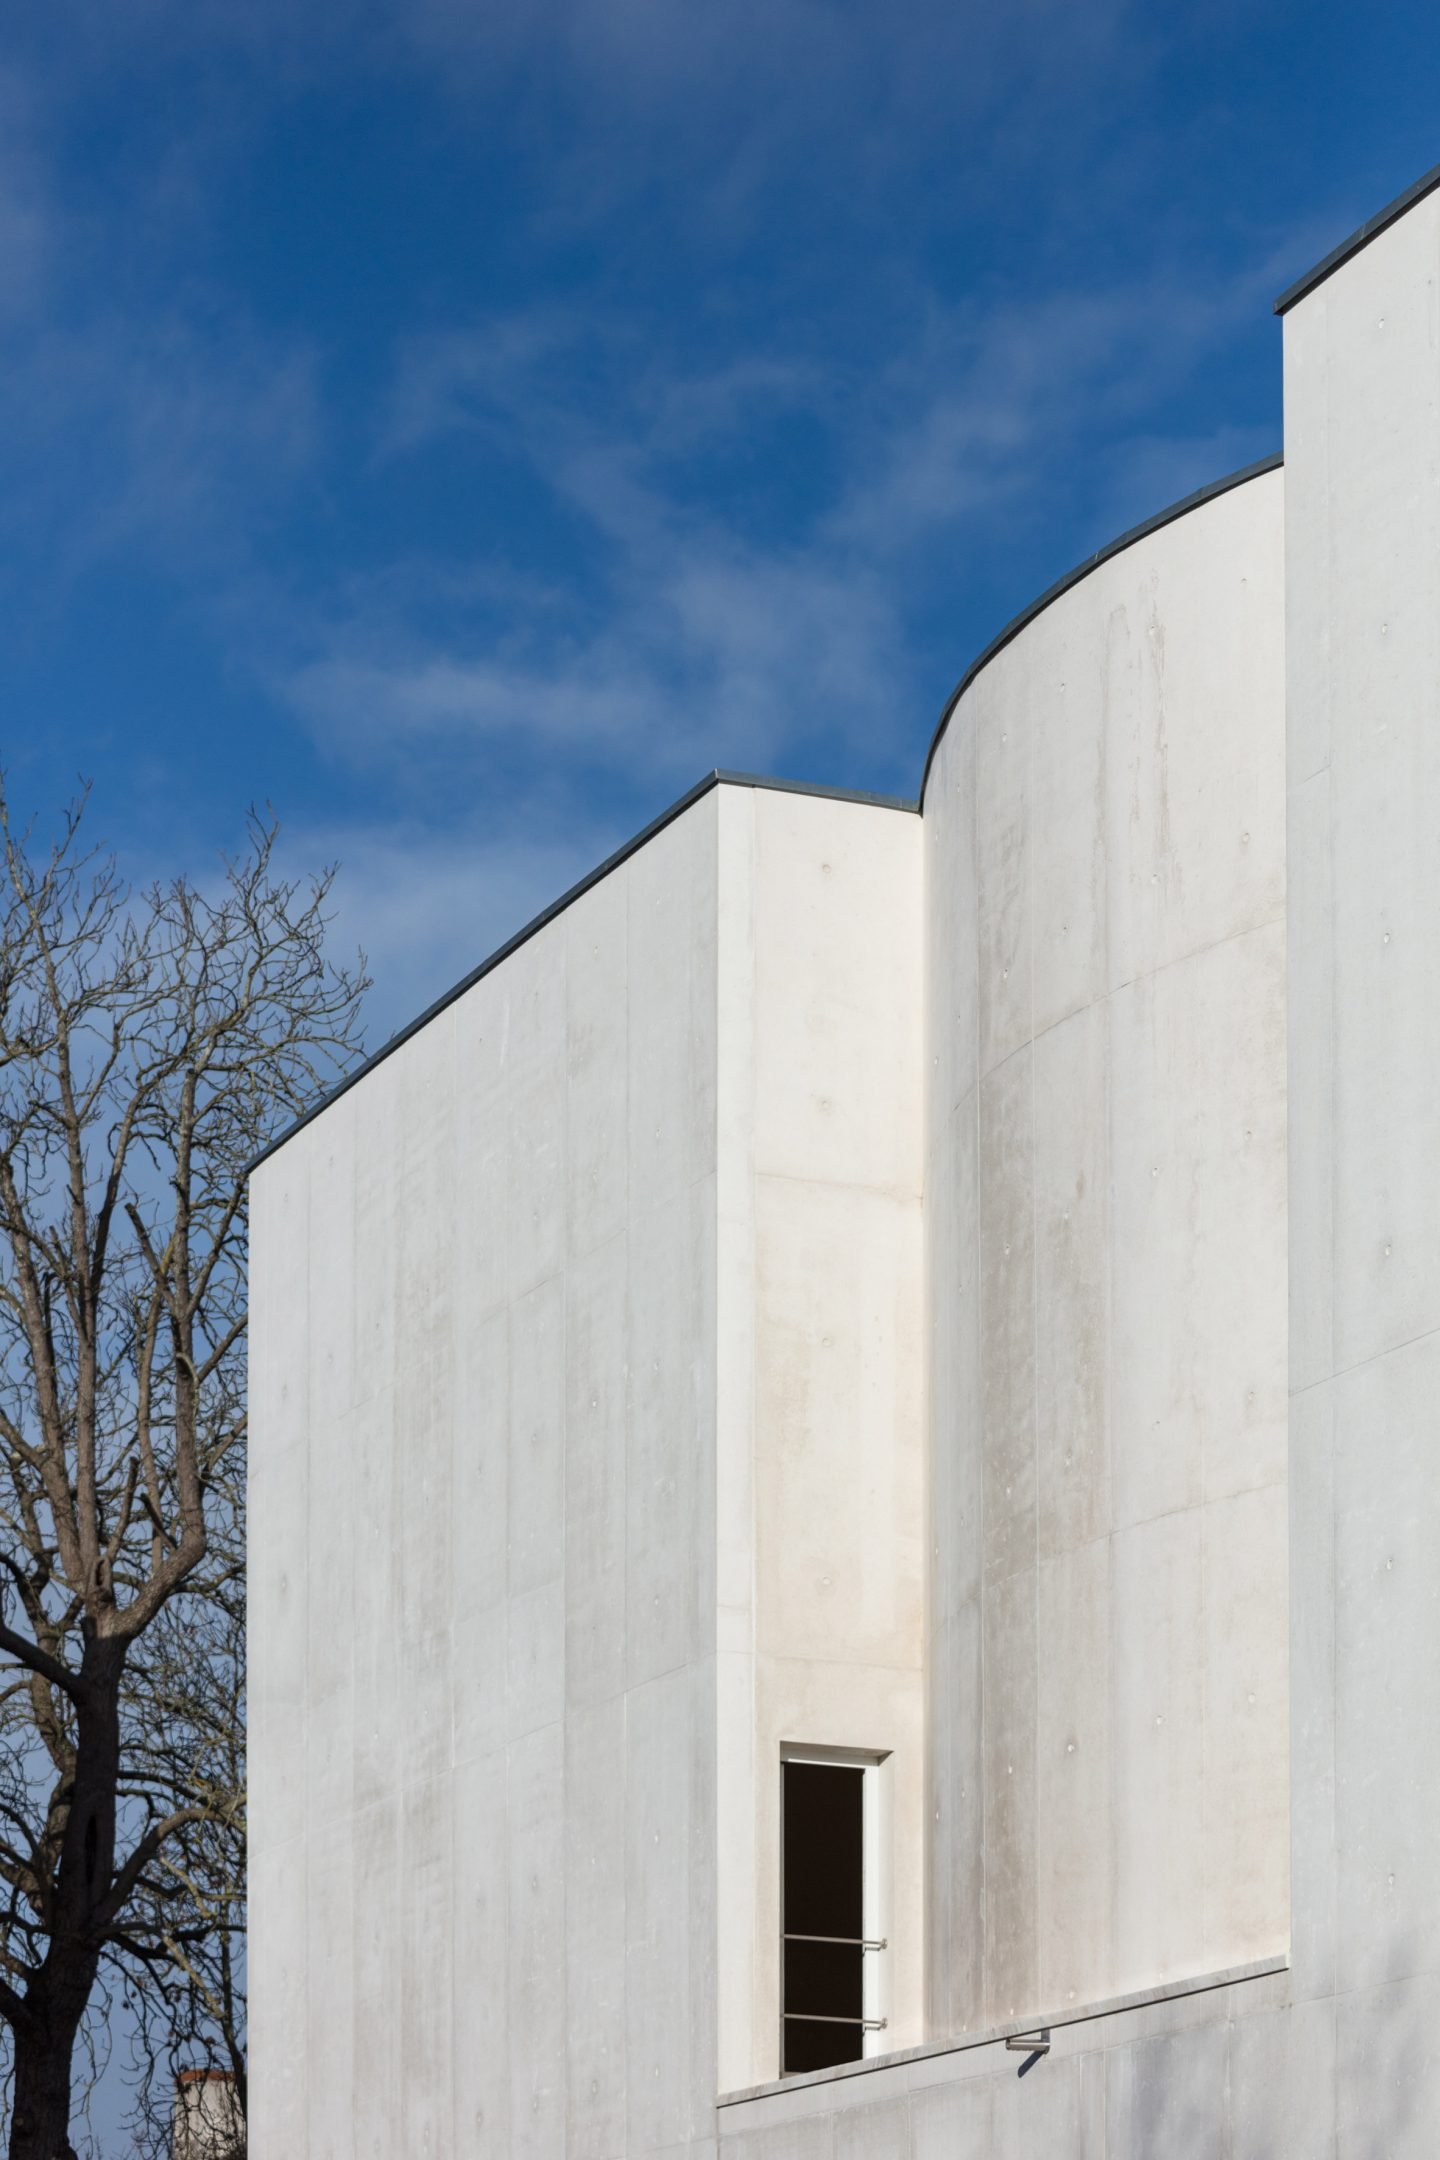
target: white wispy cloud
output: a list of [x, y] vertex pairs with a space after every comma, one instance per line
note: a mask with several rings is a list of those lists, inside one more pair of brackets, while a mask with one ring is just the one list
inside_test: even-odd
[[74, 581], [96, 565], [157, 568], [173, 580], [181, 596], [203, 595], [222, 609], [250, 570], [256, 538], [271, 518], [291, 507], [297, 485], [312, 466], [323, 429], [311, 356], [233, 328], [205, 336], [179, 320], [135, 324], [108, 318], [74, 330], [47, 325], [0, 342], [0, 573], [11, 603], [50, 611], [62, 606]]
[[562, 752], [582, 767], [680, 786], [717, 763], [769, 770], [821, 721], [835, 743], [872, 722], [894, 687], [899, 626], [891, 606], [859, 577], [829, 567], [694, 543], [648, 580], [632, 561], [622, 566], [604, 627], [587, 640], [562, 636], [543, 651], [509, 657], [431, 649], [399, 630], [377, 637], [374, 625], [353, 625], [337, 634], [327, 654], [297, 667], [283, 689], [331, 750], [358, 762], [408, 766], [428, 755], [467, 777], [488, 753], [507, 745], [540, 755]]
[[44, 161], [36, 145], [31, 92], [22, 75], [13, 69], [0, 71], [0, 329], [31, 314], [41, 302], [52, 257], [54, 212]]
[[[1262, 430], [1174, 424], [1175, 393], [1283, 283], [1266, 236], [1232, 242], [1223, 274], [1184, 253], [1181, 230], [1104, 279], [1091, 263], [1025, 290], [990, 257], [983, 282], [967, 263], [978, 220], [1028, 171], [1058, 228], [1080, 229], [1062, 162], [1111, 121], [1124, 85], [1155, 65], [1165, 30], [1123, 0], [1020, 0], [1009, 9], [921, 0], [899, 35], [893, 9], [820, 0], [541, 0], [510, 10], [484, 1], [138, 0], [131, 10], [73, 0], [74, 52], [0, 79], [0, 561], [13, 594], [105, 561], [162, 565], [233, 675], [260, 686], [318, 751], [354, 813], [296, 831], [296, 846], [345, 859], [343, 930], [370, 946], [396, 1020], [465, 968], [617, 839], [593, 802], [653, 806], [713, 765], [843, 776], [895, 745], [897, 788], [939, 695], [971, 654], [957, 645], [941, 685], [922, 674], [916, 623], [951, 617], [969, 646], [969, 584], [1009, 549], [1028, 566], [1012, 607], [1070, 562], [1016, 536], [1086, 534], [1094, 542], [1263, 447]], [[501, 261], [536, 254], [517, 305], [472, 312], [433, 296], [396, 345], [329, 324], [301, 338], [245, 294], [194, 272], [252, 147], [296, 93], [369, 91], [390, 79], [423, 84], [445, 126], [507, 127], [516, 199]], [[186, 89], [132, 196], [66, 198], [56, 114], [109, 71], [139, 86], [163, 60]], [[452, 465], [475, 478], [464, 520], [416, 540], [425, 479]], [[1087, 218], [1135, 183], [1091, 164]], [[511, 514], [522, 497], [548, 539], [526, 553]], [[320, 544], [302, 530], [317, 501], [330, 518]], [[407, 507], [387, 538], [388, 489]]]
[[[1072, 446], [1109, 426], [1120, 449], [1090, 459], [1091, 520], [1116, 508], [1117, 528], [1264, 449], [1259, 431], [1212, 432], [1208, 440], [1127, 432], [1159, 385], [1178, 383], [1234, 330], [1270, 280], [1270, 262], [1181, 289], [1167, 272], [1101, 293], [1076, 292], [981, 311], [942, 307], [926, 292], [913, 308], [914, 344], [894, 350], [859, 396], [815, 351], [742, 351], [688, 368], [626, 326], [546, 311], [498, 318], [414, 340], [403, 349], [376, 441], [381, 461], [434, 453], [463, 436], [526, 462], [535, 482], [587, 540], [596, 568], [568, 608], [552, 588], [437, 635], [404, 603], [416, 580], [319, 627], [314, 648], [284, 673], [281, 689], [334, 753], [398, 767], [429, 757], [459, 772], [484, 769], [507, 744], [612, 772], [686, 782], [713, 763], [783, 771], [822, 739], [834, 758], [893, 729], [897, 702], [916, 694], [906, 635], [915, 597], [953, 586], [998, 531], [1073, 504]], [[829, 436], [831, 485], [802, 515], [770, 525], [724, 509], [726, 459], [799, 414]], [[696, 496], [685, 460], [699, 454], [715, 460], [708, 499]]]

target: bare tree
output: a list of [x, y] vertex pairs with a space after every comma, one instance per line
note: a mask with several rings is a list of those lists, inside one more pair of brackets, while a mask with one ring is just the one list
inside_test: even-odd
[[[186, 2140], [202, 2160], [243, 2160], [247, 2086], [244, 1950], [246, 1878], [245, 1793], [245, 1621], [243, 1587], [228, 1563], [232, 1533], [243, 1525], [243, 1508], [222, 1496], [200, 1585], [181, 1594], [138, 1643], [127, 1668], [128, 1730], [132, 1736], [124, 1786], [151, 1815], [176, 1815], [200, 1800], [205, 1812], [173, 1833], [156, 1868], [138, 1888], [129, 1926], [134, 1934], [167, 1954], [138, 1965], [122, 1946], [107, 1956], [110, 1995], [120, 1988], [134, 2075], [132, 2122], [136, 2151], [147, 2160], [170, 2160]], [[177, 2100], [185, 2135], [176, 2143]]]
[[243, 1519], [246, 1164], [279, 1125], [306, 1109], [357, 1050], [361, 973], [332, 967], [324, 952], [328, 874], [304, 889], [277, 876], [273, 826], [258, 823], [213, 896], [180, 881], [133, 896], [108, 859], [81, 851], [75, 809], [55, 847], [41, 851], [12, 826], [0, 791], [0, 1825], [0, 2017], [9, 2028], [13, 2065], [10, 2160], [74, 2160], [69, 2131], [77, 2040], [104, 1966], [118, 1967], [152, 2019], [157, 2001], [204, 2006], [210, 2032], [225, 2040], [225, 1989], [232, 1989], [243, 1867], [242, 1738], [223, 1724], [243, 1703], [233, 1630], [240, 1610]]

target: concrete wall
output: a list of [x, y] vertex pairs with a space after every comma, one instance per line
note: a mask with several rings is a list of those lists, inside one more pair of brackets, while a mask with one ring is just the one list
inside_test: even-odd
[[676, 2152], [713, 2130], [715, 2093], [778, 2070], [779, 1747], [790, 1739], [889, 1750], [895, 1919], [887, 2040], [922, 2038], [923, 1381], [920, 1204], [920, 820], [904, 811], [725, 786], [670, 824], [385, 1060], [259, 1169], [254, 1181], [252, 1777], [256, 2154], [443, 2151], [610, 2156]]
[[714, 1525], [717, 799], [707, 796], [407, 1042], [260, 1168], [253, 1181], [252, 1520], [252, 2148], [260, 2160], [336, 2154], [674, 2155], [712, 2136], [716, 2087]]
[[882, 1966], [888, 2028], [871, 2045], [907, 2046], [923, 2038], [924, 1375], [920, 1155], [923, 1026], [920, 819], [904, 811], [770, 791], [723, 788], [720, 799], [720, 1396], [719, 1424], [721, 2089], [737, 2089], [777, 2075], [780, 1998], [779, 1799], [782, 1742], [888, 1750], [890, 1906]]
[[1292, 1538], [1295, 1555], [1295, 1996], [1304, 2002], [1333, 1999], [1340, 2153], [1432, 2154], [1440, 2141], [1440, 1837], [1440, 1573], [1440, 970], [1440, 195], [1431, 194], [1300, 302], [1285, 319], [1291, 864]]
[[1045, 610], [978, 675], [955, 711], [931, 772], [926, 804], [930, 1080], [926, 1175], [932, 1358], [930, 2025], [943, 2035], [1266, 1957], [1287, 1942], [1286, 1444], [1282, 482], [1273, 474], [1234, 490], [1111, 559]]
[[[1115, 2010], [1052, 2032], [1051, 2052], [1040, 2058], [1008, 2052], [1000, 2040], [951, 2051], [932, 2051], [852, 2075], [796, 2084], [772, 2095], [727, 2104], [719, 2110], [719, 2160], [1242, 2160], [1325, 2160], [1332, 2155], [1334, 2065], [1322, 2016], [1290, 2006], [1285, 1972], [1258, 1976], [1207, 1992]], [[1372, 2160], [1389, 2160], [1398, 2149], [1379, 2141], [1350, 2148]]]

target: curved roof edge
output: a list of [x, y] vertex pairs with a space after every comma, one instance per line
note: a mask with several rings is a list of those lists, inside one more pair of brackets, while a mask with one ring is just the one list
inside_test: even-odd
[[1172, 522], [1252, 480], [1283, 468], [1283, 454], [1276, 453], [1209, 483], [1120, 535], [1061, 577], [1007, 623], [971, 663], [946, 702], [929, 745], [919, 791], [919, 804], [922, 809], [933, 760], [961, 698], [991, 661], [1052, 604], [1098, 568]]
[[246, 1166], [246, 1178], [306, 1126], [443, 1011], [717, 786], [726, 785], [812, 797], [918, 814], [919, 801], [717, 769], [709, 773], [513, 935], [379, 1047], [257, 1153]]
[[1282, 316], [1382, 232], [1428, 195], [1440, 187], [1440, 163], [1424, 174], [1381, 210], [1368, 219], [1310, 270], [1284, 290], [1275, 302], [1273, 312]]

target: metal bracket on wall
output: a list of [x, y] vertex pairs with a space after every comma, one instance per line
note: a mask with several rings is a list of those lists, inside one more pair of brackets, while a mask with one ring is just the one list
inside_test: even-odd
[[1028, 2055], [1041, 2055], [1049, 2052], [1051, 2044], [1050, 2028], [1042, 2028], [1037, 2033], [1011, 2035], [1006, 2038], [1005, 2046], [1008, 2051], [1024, 2053]]

